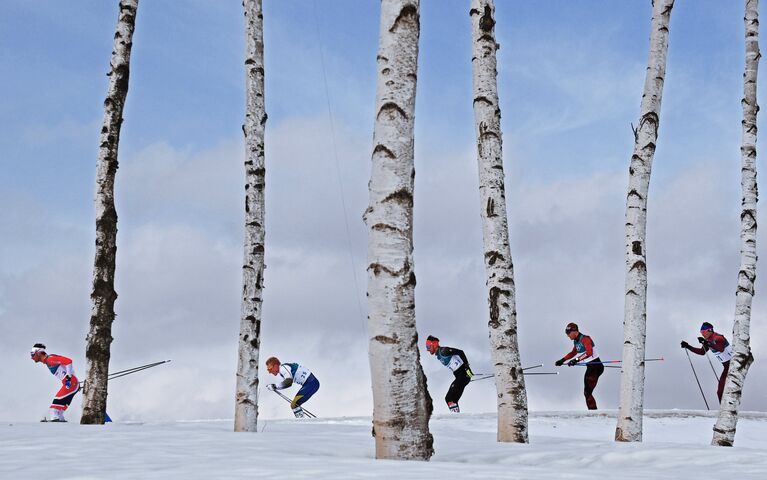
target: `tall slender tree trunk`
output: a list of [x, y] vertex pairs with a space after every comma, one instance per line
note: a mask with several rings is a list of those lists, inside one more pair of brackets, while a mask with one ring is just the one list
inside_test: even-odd
[[633, 442], [642, 440], [642, 434], [646, 324], [647, 267], [646, 258], [646, 227], [647, 201], [652, 162], [657, 140], [667, 55], [670, 15], [675, 0], [653, 0], [649, 57], [640, 112], [639, 124], [635, 132], [635, 142], [629, 170], [629, 183], [626, 206], [626, 267], [624, 321], [624, 336], [620, 398], [615, 440]]
[[483, 225], [484, 257], [487, 280], [489, 307], [489, 333], [497, 394], [497, 439], [501, 442], [528, 443], [528, 422], [527, 399], [518, 346], [513, 266], [510, 248], [506, 206], [502, 146], [501, 117], [497, 90], [496, 51], [500, 46], [496, 43], [494, 28], [494, 5], [492, 0], [471, 0], [470, 13], [472, 29], [473, 104], [477, 142], [481, 214]]
[[374, 403], [373, 426], [376, 448], [376, 458], [427, 460], [433, 455], [433, 439], [428, 428], [432, 405], [421, 366], [415, 319], [415, 278], [413, 258], [414, 123], [419, 32], [419, 0], [382, 0], [379, 45], [377, 60], [377, 89], [371, 177], [369, 185], [370, 202], [364, 216], [368, 231], [369, 355]]
[[733, 330], [733, 355], [723, 394], [718, 418], [713, 430], [712, 445], [725, 446], [733, 446], [743, 385], [748, 371], [754, 359], [750, 347], [750, 320], [756, 270], [757, 255], [756, 250], [757, 218], [756, 148], [757, 132], [757, 115], [759, 108], [757, 102], [757, 77], [760, 54], [758, 42], [758, 0], [745, 0], [745, 57], [744, 85], [741, 158], [742, 162], [741, 172], [742, 198], [741, 225], [741, 262], [736, 292], [736, 306]]
[[243, 0], [246, 25], [246, 114], [243, 129], [246, 147], [245, 170], [246, 175], [244, 260], [241, 314], [239, 341], [234, 430], [256, 432], [258, 412], [258, 366], [260, 343], [260, 329], [262, 310], [262, 297], [264, 269], [265, 215], [265, 163], [264, 144], [265, 124], [267, 119], [264, 96], [263, 12], [261, 0]]
[[111, 331], [115, 315], [114, 306], [117, 296], [114, 285], [116, 258], [117, 216], [114, 200], [114, 185], [118, 162], [118, 147], [125, 103], [129, 84], [130, 56], [138, 4], [138, 0], [121, 0], [119, 4], [119, 14], [112, 52], [108, 91], [104, 104], [105, 111], [101, 133], [96, 179], [96, 245], [91, 298], [92, 304], [90, 324], [86, 349], [87, 371], [83, 397], [82, 424], [103, 424], [106, 416], [107, 382], [112, 338]]

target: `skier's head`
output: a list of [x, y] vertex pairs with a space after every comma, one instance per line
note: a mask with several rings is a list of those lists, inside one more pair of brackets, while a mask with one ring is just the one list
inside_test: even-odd
[[439, 339], [436, 337], [429, 335], [426, 340], [426, 347], [428, 352], [433, 355], [436, 354], [437, 350], [439, 347]]
[[713, 326], [712, 324], [708, 322], [704, 322], [701, 326], [700, 328], [700, 332], [702, 336], [706, 339], [708, 339], [713, 333]]
[[36, 343], [32, 348], [30, 352], [31, 359], [37, 363], [43, 361], [47, 357], [47, 353], [45, 352], [46, 348], [45, 344], [40, 343]]
[[572, 322], [571, 322], [566, 325], [565, 331], [566, 335], [571, 339], [575, 339], [579, 334], [579, 329], [578, 325]]
[[273, 375], [277, 375], [279, 373], [279, 369], [281, 365], [281, 363], [279, 359], [275, 357], [271, 357], [266, 360], [266, 363], [267, 371]]

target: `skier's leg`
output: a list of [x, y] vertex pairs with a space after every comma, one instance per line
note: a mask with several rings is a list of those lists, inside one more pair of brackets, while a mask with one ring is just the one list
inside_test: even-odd
[[312, 374], [302, 386], [295, 396], [291, 404], [291, 409], [295, 410], [307, 401], [318, 391], [320, 384], [316, 377]]
[[723, 368], [718, 384], [718, 388], [717, 392], [718, 398], [721, 403], [723, 393], [726, 381], [726, 378], [729, 370], [729, 366], [730, 362], [728, 361], [722, 364]]
[[60, 390], [56, 394], [50, 406], [50, 420], [65, 421], [64, 414], [79, 389], [79, 385], [77, 379], [73, 377], [68, 389], [63, 383]]
[[592, 393], [597, 385], [599, 378], [604, 371], [604, 366], [601, 364], [594, 364], [592, 365], [587, 365], [584, 377], [584, 395], [586, 400], [587, 408], [590, 410], [597, 410], [597, 403]]
[[452, 383], [445, 397], [445, 400], [449, 409], [453, 412], [459, 412], [458, 402], [462, 395], [466, 386], [470, 382], [471, 378], [467, 375], [465, 373], [457, 372], [455, 379]]

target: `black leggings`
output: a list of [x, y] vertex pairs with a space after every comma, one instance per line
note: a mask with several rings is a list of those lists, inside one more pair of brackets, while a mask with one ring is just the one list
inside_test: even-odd
[[448, 403], [452, 402], [457, 403], [461, 397], [466, 386], [471, 380], [467, 373], [466, 368], [461, 368], [454, 372], [455, 378], [450, 387], [445, 397], [445, 401]]
[[598, 382], [598, 380], [604, 371], [604, 366], [598, 357], [587, 364], [584, 380], [584, 394], [587, 406], [589, 410], [596, 410], [597, 408], [596, 400], [593, 396], [593, 392]]

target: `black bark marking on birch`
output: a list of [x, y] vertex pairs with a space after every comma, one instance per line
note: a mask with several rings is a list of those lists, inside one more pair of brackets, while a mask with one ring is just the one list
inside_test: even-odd
[[387, 202], [392, 201], [398, 203], [403, 206], [408, 208], [412, 208], [413, 204], [413, 194], [406, 189], [402, 188], [394, 192], [383, 199], [382, 202]]
[[632, 244], [632, 253], [635, 255], [639, 255], [639, 256], [643, 255], [642, 252], [642, 245], [640, 241], [633, 241]]
[[498, 328], [500, 325], [500, 310], [498, 304], [501, 303], [499, 299], [502, 295], [506, 296], [510, 295], [510, 291], [501, 289], [498, 287], [492, 287], [489, 292], [490, 314], [490, 319], [488, 323], [489, 326], [494, 329]]
[[501, 252], [495, 251], [490, 251], [485, 253], [485, 258], [488, 265], [495, 265], [496, 261], [499, 260], [502, 262], [505, 261], [505, 258]]
[[641, 201], [643, 198], [637, 191], [636, 189], [632, 189], [628, 194], [627, 196], [630, 200], [631, 197], [636, 197], [637, 201]]
[[371, 230], [380, 231], [388, 231], [401, 232], [401, 229], [398, 228], [388, 224], [382, 223], [377, 223], [377, 224], [372, 225]]
[[[639, 129], [643, 129], [645, 124], [649, 124], [656, 130], [659, 123], [659, 118], [657, 112], [651, 111], [643, 115], [640, 119]], [[663, 77], [658, 77], [661, 78]]]
[[373, 152], [373, 156], [380, 152], [381, 153], [382, 153], [387, 157], [391, 159], [395, 159], [396, 155], [386, 146], [382, 144], [377, 144], [374, 148]]
[[405, 272], [409, 270], [409, 266], [407, 263], [402, 269], [395, 271], [379, 263], [375, 262], [369, 265], [367, 269], [373, 271], [374, 275], [378, 276], [381, 272], [385, 272], [392, 276], [402, 276]]
[[490, 32], [494, 28], [495, 22], [492, 16], [492, 11], [489, 5], [485, 5], [484, 12], [482, 16], [479, 20], [479, 28], [484, 32]]
[[488, 106], [492, 106], [494, 104], [485, 96], [478, 96], [477, 98], [476, 96], [473, 102], [473, 103], [482, 102], [486, 103]]
[[636, 260], [632, 265], [629, 271], [634, 271], [635, 269], [638, 273], [642, 274], [640, 273], [646, 272], [646, 265], [644, 261], [642, 260]]
[[495, 203], [494, 199], [490, 198], [489, 197], [486, 206], [486, 216], [489, 218], [496, 217], [497, 215], [495, 212]]
[[477, 43], [484, 42], [491, 45], [485, 45], [490, 51], [485, 50], [485, 56], [492, 51], [492, 47], [496, 45], [493, 36], [489, 34], [483, 34], [477, 39]]
[[401, 21], [414, 21], [416, 30], [420, 29], [420, 22], [419, 17], [418, 10], [415, 5], [411, 4], [407, 4], [401, 9], [399, 14], [393, 23], [389, 31], [390, 33], [394, 33]]
[[393, 121], [394, 112], [400, 113], [398, 114], [405, 119], [409, 118], [405, 112], [397, 103], [393, 102], [385, 102], [380, 108], [376, 118], [378, 120], [382, 114], [387, 113], [391, 116]]
[[416, 277], [414, 272], [411, 272], [408, 279], [403, 285], [403, 287], [408, 287], [410, 286], [415, 287], [416, 285]]

